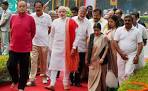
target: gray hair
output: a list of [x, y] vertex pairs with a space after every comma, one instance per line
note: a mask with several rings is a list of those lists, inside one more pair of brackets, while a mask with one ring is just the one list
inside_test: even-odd
[[57, 12], [52, 10], [48, 12], [49, 15], [53, 15], [51, 14], [55, 15], [56, 13]]
[[58, 8], [58, 12], [62, 10], [66, 10], [65, 11], [67, 10], [65, 6], [61, 6]]
[[81, 6], [79, 9], [79, 11], [87, 11], [87, 8], [85, 6]]

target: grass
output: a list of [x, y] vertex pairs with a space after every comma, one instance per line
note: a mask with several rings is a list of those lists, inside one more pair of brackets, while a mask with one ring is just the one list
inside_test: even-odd
[[120, 88], [119, 87], [118, 91], [126, 91], [130, 89], [137, 90], [139, 90], [143, 88], [144, 87], [132, 84], [128, 84], [131, 82], [141, 82], [147, 84], [148, 84], [148, 62], [145, 67], [139, 70], [132, 76], [126, 81], [124, 81]]

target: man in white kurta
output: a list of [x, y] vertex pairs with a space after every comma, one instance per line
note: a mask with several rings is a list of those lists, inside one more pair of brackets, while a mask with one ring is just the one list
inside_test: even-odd
[[[147, 41], [147, 31], [145, 27], [137, 22], [138, 18], [136, 15], [136, 13], [132, 13], [131, 16], [132, 14], [133, 21], [133, 25], [138, 29], [142, 36], [144, 47], [146, 45]], [[136, 66], [137, 69], [142, 68], [140, 67], [144, 67], [145, 63], [144, 58], [144, 48], [141, 53], [139, 58], [139, 62]]]
[[117, 29], [115, 33], [114, 40], [115, 47], [118, 53], [117, 56], [118, 73], [119, 81], [120, 86], [122, 82], [122, 81], [126, 79], [132, 74], [133, 74], [133, 73], [135, 69], [135, 64], [137, 64], [139, 59], [139, 56], [141, 52], [143, 46], [142, 43], [142, 36], [137, 29], [138, 28], [136, 28], [132, 25], [133, 21], [131, 16], [127, 15], [129, 16], [125, 16], [124, 20], [125, 24], [124, 26]]
[[[87, 13], [86, 7], [82, 6], [79, 8], [78, 14], [79, 15], [71, 18], [75, 20], [74, 21], [78, 24], [78, 29], [80, 33], [79, 37], [80, 36], [81, 36], [79, 42], [78, 46], [79, 58], [80, 59], [79, 64], [78, 71], [73, 74], [71, 73], [70, 75], [71, 79], [71, 83], [74, 84], [79, 87], [80, 85], [81, 87], [81, 78], [80, 80], [83, 70], [84, 72], [84, 68], [86, 68], [85, 65], [85, 57], [87, 48], [86, 41], [88, 37], [89, 39], [90, 34], [93, 33], [93, 28], [92, 30], [91, 25], [89, 21], [86, 17], [86, 13]], [[76, 77], [73, 77], [74, 76]]]
[[[53, 91], [54, 89], [55, 84], [56, 80], [56, 78], [58, 71], [64, 71], [64, 75], [63, 80], [64, 89], [69, 89], [69, 73], [70, 73], [65, 67], [65, 41], [66, 31], [65, 33], [66, 27], [66, 23], [68, 22], [66, 22], [68, 18], [66, 16], [66, 8], [64, 6], [60, 6], [58, 10], [59, 18], [54, 20], [52, 24], [50, 36], [49, 34], [49, 40], [50, 44], [49, 42], [51, 53], [51, 57], [50, 61], [49, 70], [51, 70], [51, 74], [50, 79], [51, 81], [49, 86], [45, 87], [45, 88]], [[73, 46], [71, 52], [72, 54], [76, 48], [78, 44], [78, 39], [76, 38], [73, 44]]]

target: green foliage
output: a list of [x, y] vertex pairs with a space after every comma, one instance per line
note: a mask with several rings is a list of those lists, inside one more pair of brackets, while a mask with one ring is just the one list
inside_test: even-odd
[[140, 16], [141, 19], [145, 19], [148, 20], [148, 15], [146, 16]]
[[67, 11], [66, 9], [66, 15], [67, 17], [71, 17], [72, 16], [72, 12], [71, 12], [70, 8], [66, 7]]
[[4, 70], [6, 67], [6, 61], [8, 60], [8, 56], [0, 56], [0, 72], [4, 71]]
[[140, 19], [146, 23], [146, 26], [148, 26], [148, 15], [146, 16], [140, 16]]
[[0, 83], [7, 81], [11, 80], [10, 79], [8, 71], [6, 65], [8, 58], [8, 56], [0, 56]]
[[148, 62], [145, 67], [137, 71], [136, 72], [133, 76], [132, 76], [126, 81], [124, 81], [120, 88], [119, 87], [118, 91], [126, 91], [130, 89], [138, 90], [142, 88], [142, 87], [137, 85], [129, 84], [129, 82], [142, 82], [148, 84]]

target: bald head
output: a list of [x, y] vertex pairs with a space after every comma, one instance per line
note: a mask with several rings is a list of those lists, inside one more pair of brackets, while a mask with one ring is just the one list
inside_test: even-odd
[[25, 13], [27, 10], [27, 3], [24, 1], [19, 1], [18, 4], [18, 12], [21, 13]]

